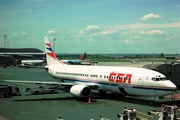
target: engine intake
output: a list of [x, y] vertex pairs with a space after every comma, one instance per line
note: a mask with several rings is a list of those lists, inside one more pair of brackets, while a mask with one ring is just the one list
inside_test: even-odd
[[70, 92], [74, 97], [89, 97], [91, 94], [91, 89], [86, 85], [75, 85], [71, 87]]

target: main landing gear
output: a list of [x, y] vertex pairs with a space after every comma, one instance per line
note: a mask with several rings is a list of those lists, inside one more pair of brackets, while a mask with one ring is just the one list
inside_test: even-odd
[[99, 91], [99, 95], [102, 96], [106, 96], [106, 91], [100, 90]]
[[148, 100], [150, 100], [149, 104], [152, 106], [155, 106], [156, 105], [156, 101], [159, 100], [159, 97], [155, 96], [156, 97], [150, 97], [150, 99]]
[[155, 106], [156, 105], [156, 101], [152, 100], [151, 99], [149, 103], [151, 107], [152, 106]]

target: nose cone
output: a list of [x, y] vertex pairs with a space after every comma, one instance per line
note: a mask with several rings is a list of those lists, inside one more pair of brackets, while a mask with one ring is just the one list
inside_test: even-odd
[[177, 86], [169, 80], [164, 80], [166, 81], [159, 81], [160, 85], [161, 83], [162, 91], [164, 91], [159, 94], [160, 96], [164, 96], [170, 94], [171, 94], [177, 91]]
[[177, 86], [172, 82], [169, 80], [168, 80], [166, 84], [167, 87], [172, 90], [176, 91], [177, 90]]

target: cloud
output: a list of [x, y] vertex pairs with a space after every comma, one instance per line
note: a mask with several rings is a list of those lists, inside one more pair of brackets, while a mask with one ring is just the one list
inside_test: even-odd
[[57, 34], [57, 30], [59, 30], [59, 28], [54, 28], [50, 30], [49, 29], [48, 34]]
[[13, 34], [12, 37], [14, 37], [18, 36], [18, 34]]
[[104, 30], [99, 33], [106, 35], [107, 34], [113, 34], [118, 32], [118, 30]]
[[21, 32], [21, 35], [23, 36], [27, 36], [29, 35], [25, 32]]
[[88, 31], [93, 30], [100, 29], [100, 27], [96, 25], [92, 25], [88, 26], [84, 29]]
[[49, 34], [55, 34], [57, 32], [53, 30], [49, 30], [48, 33]]
[[26, 32], [22, 32], [20, 33], [16, 33], [8, 36], [11, 38], [21, 38], [25, 36], [29, 36], [28, 35]]
[[85, 34], [85, 32], [93, 31], [97, 31], [101, 29], [99, 26], [95, 25], [90, 25], [88, 26], [84, 29], [79, 31], [79, 32], [81, 35]]
[[60, 29], [58, 28], [53, 28], [52, 30], [56, 31]]
[[132, 37], [135, 38], [135, 39], [139, 37], [137, 36]]
[[16, 39], [20, 39], [22, 36], [23, 35], [19, 34], [16, 33], [8, 36], [11, 38]]
[[42, 2], [47, 0], [29, 0], [32, 2]]
[[160, 30], [153, 30], [149, 31], [145, 32], [147, 31], [141, 31], [141, 34], [145, 34], [154, 35], [160, 35], [164, 34], [164, 32]]
[[126, 32], [128, 31], [124, 32], [121, 32], [122, 35], [129, 35], [133, 33], [131, 32]]
[[156, 19], [161, 18], [159, 15], [156, 15], [152, 13], [151, 13], [149, 14], [148, 14], [142, 17], [141, 20]]
[[124, 40], [124, 43], [130, 44], [134, 42], [131, 40]]
[[180, 22], [174, 22], [172, 23], [157, 24], [134, 24], [120, 25], [112, 26], [109, 28], [114, 29], [122, 30], [125, 29], [135, 29], [150, 28], [180, 28]]

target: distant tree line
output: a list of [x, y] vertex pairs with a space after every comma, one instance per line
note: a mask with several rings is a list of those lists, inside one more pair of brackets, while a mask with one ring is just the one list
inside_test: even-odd
[[117, 55], [119, 54], [115, 55], [113, 54], [103, 55], [87, 55], [87, 59], [121, 59], [136, 58], [140, 59], [143, 58], [165, 58], [164, 53], [160, 53], [162, 54], [139, 54], [125, 55]]

